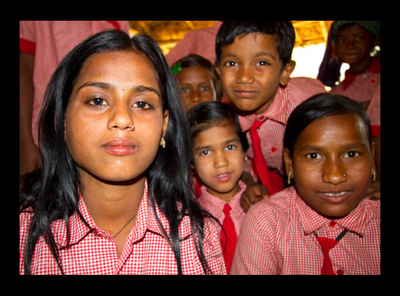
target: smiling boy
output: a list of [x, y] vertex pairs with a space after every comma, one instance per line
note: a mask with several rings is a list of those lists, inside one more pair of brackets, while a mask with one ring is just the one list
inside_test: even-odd
[[[249, 207], [252, 203], [260, 199], [262, 195], [267, 196], [283, 189], [283, 147], [282, 143], [286, 122], [292, 110], [303, 101], [315, 94], [325, 92], [323, 85], [317, 80], [302, 77], [289, 79], [295, 67], [295, 62], [291, 60], [291, 56], [295, 41], [295, 34], [293, 26], [290, 21], [258, 22], [227, 21], [223, 23], [218, 33], [216, 43], [216, 60], [217, 70], [220, 75], [224, 91], [237, 109], [242, 130], [247, 133], [247, 137], [251, 148], [247, 151], [248, 161], [245, 168], [246, 173], [242, 179], [248, 184], [248, 189], [245, 194], [250, 202], [245, 208]], [[256, 121], [262, 121], [261, 126], [256, 130], [259, 134], [262, 156], [256, 161], [250, 129]], [[267, 193], [264, 180], [266, 174], [271, 181], [275, 188], [269, 188]], [[265, 174], [257, 166], [262, 162], [266, 162], [269, 171]], [[257, 183], [258, 179], [262, 180]]]

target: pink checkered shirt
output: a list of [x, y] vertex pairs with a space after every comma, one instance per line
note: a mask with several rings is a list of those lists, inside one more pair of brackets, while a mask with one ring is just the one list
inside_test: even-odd
[[331, 220], [322, 216], [307, 205], [292, 186], [254, 205], [246, 215], [238, 241], [232, 267], [231, 274], [301, 274], [305, 275], [320, 274], [323, 263], [323, 253], [321, 247], [313, 233], [316, 232], [318, 236], [334, 239], [345, 229], [349, 229], [347, 233], [329, 253], [332, 263], [333, 269], [336, 274], [380, 274], [380, 201], [364, 199], [356, 208], [345, 217], [337, 220]]
[[[177, 274], [177, 266], [173, 251], [163, 236], [149, 202], [147, 194], [148, 187], [146, 181], [144, 194], [139, 208], [135, 224], [127, 239], [120, 257], [118, 258], [116, 245], [112, 236], [105, 231], [98, 228], [89, 213], [82, 198], [79, 201], [79, 209], [83, 217], [94, 230], [90, 232], [88, 228], [75, 212], [70, 218], [70, 226], [71, 244], [76, 243], [75, 245], [59, 251], [59, 254], [65, 274], [122, 274]], [[185, 217], [179, 228], [180, 238], [189, 237], [181, 242], [181, 253], [183, 274], [200, 274], [204, 273], [193, 243], [189, 218]], [[211, 221], [206, 220], [203, 246], [205, 257], [214, 274], [226, 274], [226, 271], [219, 240], [219, 236]], [[42, 236], [36, 246], [32, 262], [31, 274], [61, 274], [59, 269]], [[25, 247], [32, 215], [31, 213], [20, 213], [20, 274], [24, 274], [23, 262]], [[64, 220], [56, 220], [51, 226], [56, 243], [60, 246], [66, 245], [66, 232]], [[157, 207], [156, 212], [168, 234], [169, 226], [166, 218]]]
[[[203, 185], [201, 188], [201, 195], [199, 198], [200, 204], [212, 215], [219, 221], [222, 226], [226, 214], [223, 213], [223, 209], [226, 203], [225, 201], [207, 192], [207, 188]], [[231, 208], [230, 216], [234, 224], [237, 236], [239, 236], [240, 231], [245, 215], [245, 213], [242, 208], [240, 204], [240, 200], [243, 193], [246, 189], [246, 184], [242, 181], [239, 180], [240, 191], [232, 198], [228, 204]]]
[[261, 148], [269, 168], [276, 169], [282, 174], [283, 172], [283, 138], [287, 121], [292, 111], [301, 103], [312, 96], [326, 91], [323, 85], [319, 80], [302, 77], [290, 78], [286, 87], [279, 87], [271, 105], [263, 114], [253, 114], [245, 116], [238, 116], [242, 130], [246, 132], [247, 137], [250, 147], [247, 152], [248, 160], [244, 170], [249, 172], [256, 178], [251, 166], [251, 159], [253, 159], [253, 151], [251, 138], [249, 130], [253, 123], [258, 118], [267, 118], [258, 130], [261, 143]]

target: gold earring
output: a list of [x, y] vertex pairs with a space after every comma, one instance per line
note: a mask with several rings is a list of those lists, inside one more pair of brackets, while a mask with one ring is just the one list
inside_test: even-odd
[[291, 170], [289, 170], [288, 174], [287, 178], [288, 176], [287, 181], [288, 185], [292, 184], [291, 183], [291, 174], [292, 174]]
[[374, 183], [376, 180], [376, 172], [374, 168], [372, 168], [372, 179]]
[[164, 150], [166, 146], [166, 143], [163, 137], [161, 137], [161, 145]]

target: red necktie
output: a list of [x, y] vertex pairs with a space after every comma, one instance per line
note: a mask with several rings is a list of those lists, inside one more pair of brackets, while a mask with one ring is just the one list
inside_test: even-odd
[[348, 230], [344, 229], [335, 240], [323, 237], [318, 237], [316, 233], [314, 232], [315, 235], [317, 239], [321, 246], [324, 257], [323, 264], [321, 271], [321, 275], [335, 275], [335, 274], [332, 267], [332, 263], [329, 256], [329, 250], [336, 246], [340, 239], [344, 237]]
[[230, 217], [230, 213], [231, 207], [226, 203], [223, 210], [225, 217], [222, 224], [223, 230], [221, 230], [221, 244], [227, 272], [229, 275], [231, 267], [237, 241], [237, 237], [235, 227], [233, 222]]
[[254, 156], [254, 161], [256, 172], [263, 185], [266, 186], [270, 195], [280, 191], [284, 188], [282, 179], [279, 175], [274, 173], [269, 170], [265, 159], [262, 153], [259, 134], [258, 135], [257, 129], [262, 125], [263, 121], [255, 120], [252, 125], [250, 129], [250, 133], [252, 141]]

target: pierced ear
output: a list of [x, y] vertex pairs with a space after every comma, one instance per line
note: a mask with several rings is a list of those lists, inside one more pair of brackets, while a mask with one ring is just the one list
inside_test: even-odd
[[280, 75], [280, 85], [282, 86], [286, 86], [288, 83], [290, 79], [290, 76], [294, 70], [296, 65], [296, 62], [292, 60], [285, 65]]
[[[292, 173], [293, 174], [293, 168], [292, 159], [290, 155], [290, 150], [289, 152], [288, 148], [284, 148], [283, 154], [284, 158], [284, 161], [286, 173], [287, 174], [288, 174], [290, 170]], [[293, 179], [293, 175], [292, 176]]]

